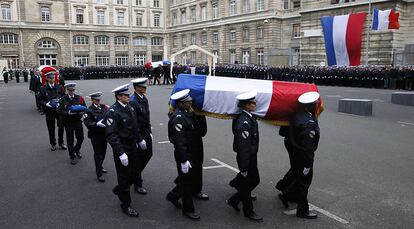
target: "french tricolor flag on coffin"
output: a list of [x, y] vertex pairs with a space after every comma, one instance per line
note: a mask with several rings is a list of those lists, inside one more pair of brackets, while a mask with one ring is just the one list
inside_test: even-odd
[[399, 24], [399, 13], [396, 13], [392, 10], [379, 10], [375, 8], [374, 7], [373, 18], [372, 28], [373, 30], [382, 31], [386, 31], [390, 29], [399, 29], [400, 25]]
[[[257, 91], [257, 107], [254, 113], [261, 118], [268, 120], [277, 125], [287, 125], [292, 115], [297, 109], [299, 105], [297, 101], [298, 97], [305, 92], [318, 91], [317, 85], [311, 84], [285, 82], [279, 81], [259, 80], [200, 75], [180, 74], [171, 94], [186, 89], [190, 89], [190, 95], [193, 99], [193, 104], [197, 110], [208, 116], [220, 118], [232, 118], [232, 115], [240, 113], [237, 103], [236, 96], [244, 92], [253, 91]], [[320, 99], [318, 105], [317, 114], [319, 115], [322, 110], [322, 100]]]
[[362, 32], [365, 19], [367, 13], [359, 13], [355, 14], [336, 16], [326, 16], [321, 18], [325, 41], [325, 46], [328, 64], [330, 66], [334, 65], [341, 66], [355, 66], [360, 64], [362, 36]]

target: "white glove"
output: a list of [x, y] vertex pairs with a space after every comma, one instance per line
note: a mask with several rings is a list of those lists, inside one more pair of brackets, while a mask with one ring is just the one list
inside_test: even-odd
[[75, 113], [73, 113], [73, 112], [69, 110], [68, 113], [68, 115], [75, 115]]
[[151, 132], [150, 134], [151, 138], [151, 140], [153, 140], [153, 136]]
[[310, 169], [311, 168], [304, 168], [303, 173], [305, 176], [309, 173]]
[[128, 164], [128, 156], [124, 153], [120, 156], [119, 156], [121, 163], [123, 166], [127, 166]]
[[50, 102], [47, 102], [46, 105], [47, 107], [52, 108], [53, 108], [50, 104]]
[[146, 142], [147, 141], [143, 140], [142, 141], [138, 143], [139, 147], [143, 150], [146, 150], [147, 148]]
[[248, 173], [247, 171], [243, 172], [240, 172], [240, 174], [244, 177], [246, 177]]
[[190, 168], [192, 168], [192, 167], [189, 161], [187, 160], [186, 162], [182, 163], [181, 164], [181, 169], [184, 174], [187, 174], [188, 173]]
[[96, 123], [97, 126], [103, 128], [107, 127], [105, 126], [107, 125], [103, 124], [103, 119], [102, 119]]

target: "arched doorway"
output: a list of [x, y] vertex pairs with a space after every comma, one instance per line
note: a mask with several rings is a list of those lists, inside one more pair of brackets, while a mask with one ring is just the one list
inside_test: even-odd
[[43, 38], [38, 40], [35, 44], [35, 48], [37, 51], [37, 63], [39, 66], [44, 65], [58, 66], [59, 64], [60, 45], [57, 41], [51, 38]]

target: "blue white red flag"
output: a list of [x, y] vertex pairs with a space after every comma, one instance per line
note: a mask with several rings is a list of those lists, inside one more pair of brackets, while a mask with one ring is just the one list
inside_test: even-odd
[[382, 31], [387, 31], [391, 29], [399, 29], [400, 25], [399, 24], [399, 13], [397, 13], [392, 10], [381, 10], [374, 8], [373, 15], [372, 28], [373, 30]]

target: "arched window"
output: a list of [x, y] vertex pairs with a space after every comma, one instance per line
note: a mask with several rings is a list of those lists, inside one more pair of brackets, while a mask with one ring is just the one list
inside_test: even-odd
[[49, 22], [51, 17], [50, 10], [51, 9], [47, 6], [42, 6], [41, 9], [41, 21], [44, 22]]
[[135, 37], [133, 41], [133, 44], [137, 46], [146, 45], [146, 38], [144, 37]]
[[44, 39], [46, 40], [43, 40], [39, 43], [38, 48], [55, 48], [57, 47], [54, 41], [48, 39]]
[[161, 37], [155, 37], [151, 38], [151, 45], [154, 46], [159, 46], [163, 45], [163, 38]]
[[84, 45], [88, 44], [89, 43], [88, 38], [87, 36], [81, 35], [75, 35], [73, 38], [73, 44]]
[[100, 45], [108, 45], [109, 43], [109, 38], [107, 36], [101, 35], [100, 36], [96, 36], [95, 39], [95, 44]]
[[0, 44], [17, 44], [18, 42], [18, 36], [15, 34], [11, 34], [3, 33], [5, 34], [0, 34]]
[[118, 36], [120, 37], [115, 37], [115, 45], [128, 45], [128, 38], [123, 36]]

